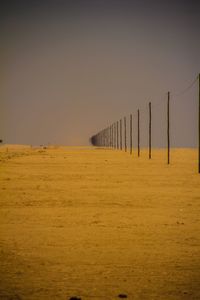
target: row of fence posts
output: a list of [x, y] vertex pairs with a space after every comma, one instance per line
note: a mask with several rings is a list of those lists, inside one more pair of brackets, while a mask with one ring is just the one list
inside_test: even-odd
[[[124, 151], [127, 152], [127, 118], [125, 117], [117, 121], [112, 124], [91, 137], [90, 140], [92, 145], [100, 147], [107, 147], [115, 149], [123, 150], [123, 145], [124, 143]], [[167, 94], [167, 131], [166, 135], [167, 139], [167, 164], [170, 164], [170, 91]], [[148, 142], [148, 155], [150, 160], [152, 157], [152, 109], [151, 102], [149, 102], [149, 119]], [[138, 108], [137, 113], [137, 156], [140, 157], [140, 111]], [[200, 174], [200, 74], [198, 75], [199, 97], [199, 134], [198, 141], [199, 139], [198, 154], [198, 171]], [[133, 152], [133, 116], [131, 113], [129, 118], [130, 136], [130, 154], [134, 153]], [[124, 135], [122, 133], [123, 127], [124, 127]], [[124, 123], [124, 126], [122, 126], [122, 123]], [[123, 136], [125, 141], [123, 142]]]
[[[116, 149], [123, 150], [123, 143], [124, 145], [124, 151], [127, 152], [127, 119], [125, 116], [124, 119], [120, 119], [120, 120], [115, 122], [95, 135], [91, 137], [91, 141], [92, 145], [100, 147], [107, 147]], [[170, 162], [170, 134], [169, 121], [170, 113], [169, 115], [170, 101], [170, 94], [168, 91], [167, 112], [167, 133], [168, 165]], [[151, 152], [152, 146], [151, 148], [152, 142], [152, 115], [151, 102], [149, 102], [149, 131], [148, 136], [149, 158], [150, 160], [152, 156]], [[133, 152], [133, 116], [134, 115], [130, 114], [129, 121], [129, 129], [130, 135], [129, 139], [130, 143], [130, 154], [134, 153]], [[137, 148], [138, 158], [140, 155], [140, 111], [138, 108], [137, 113]], [[122, 127], [124, 127], [124, 136], [122, 133]], [[123, 140], [123, 135], [124, 137], [124, 143]], [[124, 126], [121, 125], [124, 123]]]

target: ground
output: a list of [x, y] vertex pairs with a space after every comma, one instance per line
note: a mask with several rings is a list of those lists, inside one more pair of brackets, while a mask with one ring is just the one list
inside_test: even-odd
[[147, 151], [142, 149], [141, 157], [137, 158], [135, 150], [133, 155], [115, 150], [84, 147], [80, 148], [60, 147], [39, 148], [6, 145], [0, 147], [0, 299], [18, 300], [55, 299], [67, 300], [74, 296], [84, 299], [118, 299], [121, 293], [129, 299], [200, 299], [200, 176], [197, 171], [197, 151], [192, 149], [173, 149], [171, 156], [171, 165], [166, 164], [167, 155], [165, 150], [153, 150], [152, 160], [148, 160]]

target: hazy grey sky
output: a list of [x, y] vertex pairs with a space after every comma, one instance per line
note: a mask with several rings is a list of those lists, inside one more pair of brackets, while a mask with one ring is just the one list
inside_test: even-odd
[[[147, 111], [145, 111], [150, 100], [153, 104], [162, 101], [161, 105], [153, 109], [153, 145], [160, 146], [165, 144], [166, 114], [165, 116], [166, 93], [169, 89], [173, 93], [181, 91], [191, 83], [200, 71], [200, 6], [197, 1], [129, 1], [125, 0], [105, 1], [96, 0], [86, 1], [66, 1], [57, 0], [53, 1], [4, 1], [0, 14], [1, 73], [0, 137], [7, 143], [40, 144], [52, 143], [68, 145], [87, 145], [89, 137], [112, 122], [140, 108], [145, 110], [141, 114], [142, 122], [142, 145], [147, 143]], [[171, 98], [171, 128], [173, 146], [197, 146], [197, 141], [197, 82], [189, 91], [182, 96]]]

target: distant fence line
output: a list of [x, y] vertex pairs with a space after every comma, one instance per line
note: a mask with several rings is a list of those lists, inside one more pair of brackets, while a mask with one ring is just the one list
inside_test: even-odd
[[[123, 150], [123, 144], [124, 146], [124, 151], [127, 152], [127, 116], [118, 120], [107, 127], [101, 130], [90, 138], [90, 141], [93, 146], [110, 148], [114, 149]], [[198, 123], [198, 173], [200, 173], [200, 73], [195, 79], [188, 87], [178, 94], [173, 95], [178, 96], [182, 95], [186, 92], [198, 81], [198, 98], [199, 102]], [[167, 164], [170, 164], [170, 96], [171, 96], [170, 92], [167, 92], [167, 130], [166, 134], [167, 154]], [[148, 109], [149, 113], [148, 136], [148, 156], [150, 160], [152, 157], [152, 152], [151, 154], [152, 148], [152, 104], [153, 103], [149, 102]], [[134, 153], [133, 152], [133, 114], [129, 114], [129, 130], [130, 134], [129, 139], [130, 145], [129, 150], [130, 148], [130, 154]], [[137, 112], [137, 156], [140, 157], [140, 109], [138, 109]], [[123, 127], [124, 129], [124, 135], [123, 132]]]

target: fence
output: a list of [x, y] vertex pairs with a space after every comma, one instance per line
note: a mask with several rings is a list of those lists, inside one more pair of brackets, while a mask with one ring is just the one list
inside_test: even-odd
[[[124, 146], [124, 150], [126, 153], [128, 149], [127, 144], [128, 140], [127, 135], [127, 121], [129, 118], [129, 146], [130, 154], [134, 153], [133, 152], [133, 117], [137, 118], [137, 156], [140, 157], [140, 133], [141, 135], [140, 121], [141, 109], [137, 109], [137, 113], [131, 113], [128, 119], [126, 115], [125, 117], [118, 120], [107, 127], [101, 130], [90, 138], [90, 141], [93, 146], [102, 147], [107, 147], [115, 149], [123, 150], [123, 144]], [[196, 82], [198, 82], [198, 144], [198, 173], [200, 173], [200, 73], [195, 79], [189, 86], [179, 93], [172, 93], [168, 92], [167, 95], [166, 108], [167, 106], [166, 117], [167, 127], [166, 133], [167, 155], [167, 164], [170, 164], [170, 135], [171, 131], [170, 124], [170, 102], [171, 98], [176, 97], [180, 97], [193, 87]], [[153, 106], [151, 102], [148, 103], [148, 158], [151, 159], [152, 157], [152, 107], [154, 108], [160, 105], [162, 101], [160, 101]], [[122, 132], [124, 127], [124, 133]]]

